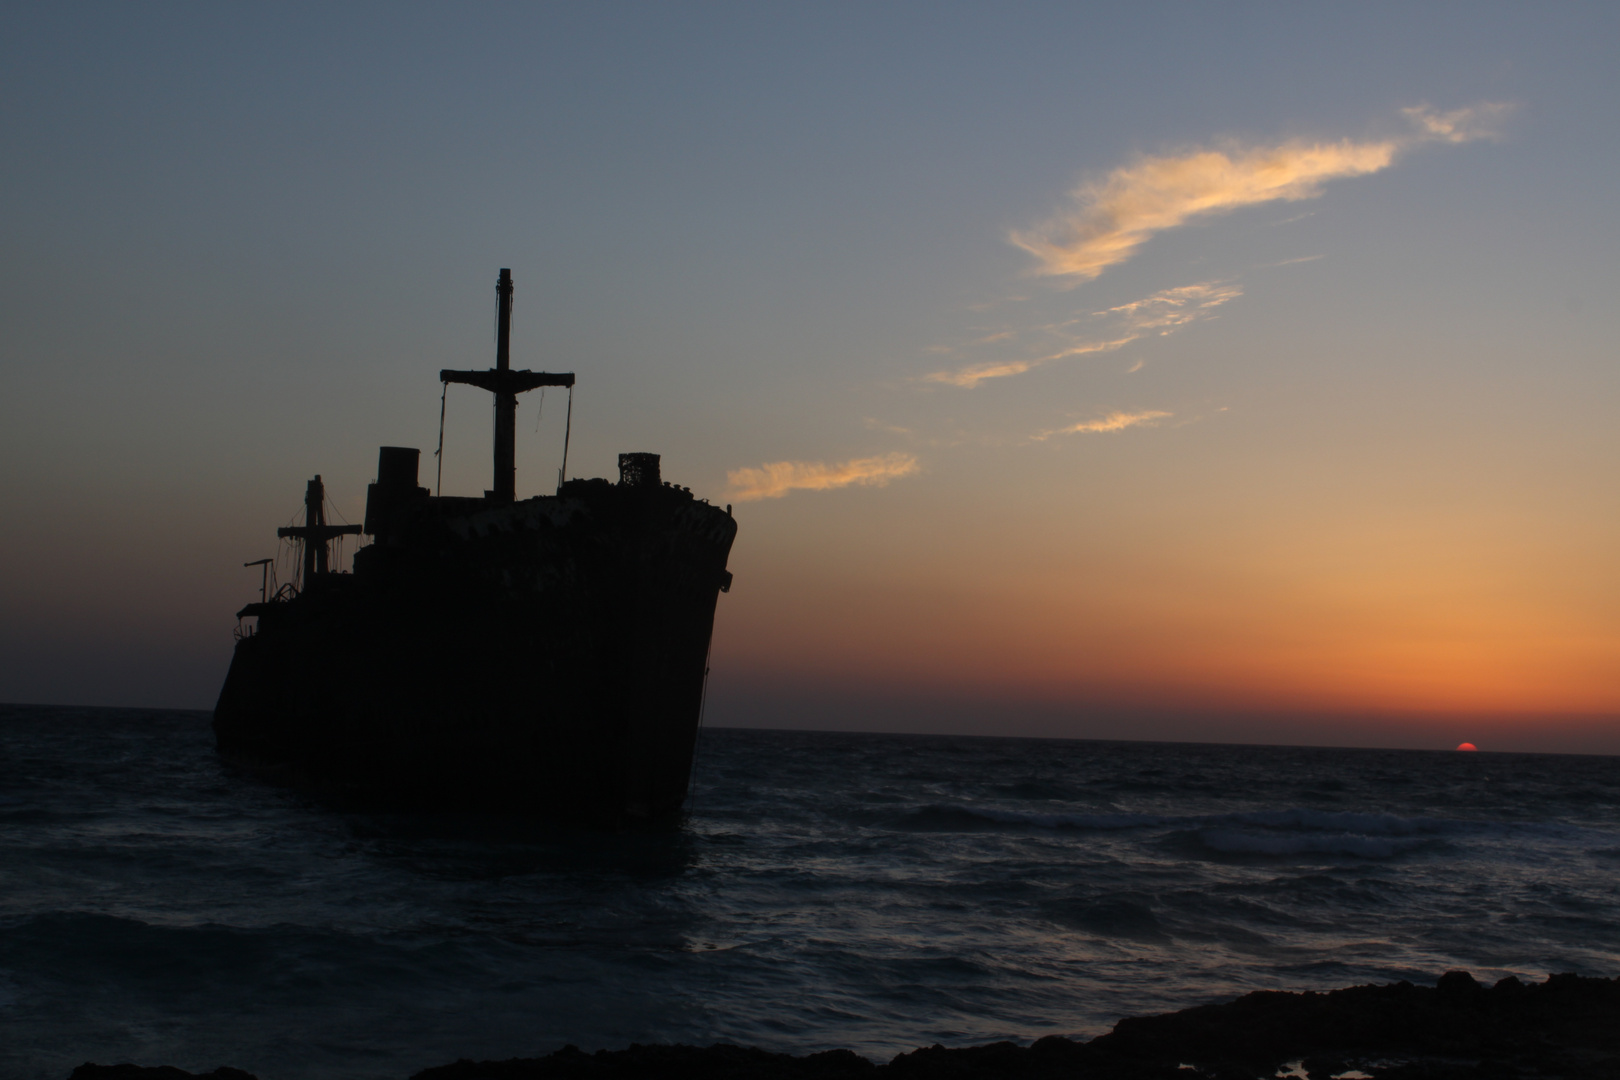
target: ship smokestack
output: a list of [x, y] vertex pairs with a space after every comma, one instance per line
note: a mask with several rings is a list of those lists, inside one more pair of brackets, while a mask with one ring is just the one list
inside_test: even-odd
[[416, 448], [385, 446], [379, 448], [377, 486], [390, 492], [403, 491], [410, 494], [418, 485], [420, 450]]
[[638, 452], [620, 453], [618, 460], [621, 477], [619, 485], [627, 487], [657, 487], [661, 484], [660, 469], [660, 455], [654, 453]]
[[377, 481], [368, 486], [366, 513], [364, 528], [366, 534], [375, 536], [387, 534], [390, 520], [398, 508], [426, 490], [418, 487], [420, 449], [384, 446], [379, 448]]

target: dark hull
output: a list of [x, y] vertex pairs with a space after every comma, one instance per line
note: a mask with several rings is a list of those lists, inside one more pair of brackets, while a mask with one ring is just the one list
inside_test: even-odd
[[213, 718], [220, 751], [228, 760], [359, 806], [533, 813], [594, 822], [665, 820], [678, 816], [688, 790], [718, 591], [730, 581], [724, 566], [737, 528], [730, 514], [669, 486], [631, 486], [599, 480], [565, 484], [559, 494], [501, 506], [470, 499], [430, 499], [417, 488], [376, 527], [377, 542], [357, 554], [353, 573], [315, 575], [296, 599], [245, 608], [259, 619], [254, 633], [240, 639]]

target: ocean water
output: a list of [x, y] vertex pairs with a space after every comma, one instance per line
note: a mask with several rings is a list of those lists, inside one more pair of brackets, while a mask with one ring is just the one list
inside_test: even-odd
[[1327, 988], [1470, 969], [1478, 977], [1620, 973], [1620, 758], [706, 730], [688, 825], [672, 835], [589, 835], [505, 819], [339, 813], [234, 774], [215, 759], [205, 713], [0, 706], [0, 1076], [57, 1079], [82, 1061], [243, 1067], [266, 1079], [395, 1077], [455, 1059], [541, 1055], [570, 1042], [591, 1049], [651, 1041], [731, 1041], [798, 1053], [844, 1045], [879, 1060], [916, 1046], [1101, 1033], [1121, 1017], [1183, 1008], [1258, 988]]

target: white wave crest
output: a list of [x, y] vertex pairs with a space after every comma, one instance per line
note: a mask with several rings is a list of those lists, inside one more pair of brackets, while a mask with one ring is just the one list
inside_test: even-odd
[[913, 813], [915, 817], [947, 822], [953, 819], [987, 824], [1054, 829], [1115, 830], [1158, 827], [1173, 823], [1175, 819], [1154, 815], [1123, 813], [1049, 813], [1009, 810], [992, 807], [951, 804], [937, 804], [920, 808]]

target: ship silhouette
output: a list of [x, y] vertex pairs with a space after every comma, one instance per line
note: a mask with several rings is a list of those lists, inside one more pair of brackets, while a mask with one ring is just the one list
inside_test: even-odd
[[[482, 497], [437, 497], [418, 484], [419, 449], [382, 446], [363, 525], [328, 524], [321, 477], [308, 482], [304, 525], [278, 530], [301, 547], [298, 578], [240, 609], [238, 641], [212, 720], [220, 754], [228, 761], [275, 780], [303, 786], [353, 807], [532, 813], [599, 824], [678, 819], [687, 794], [701, 714], [717, 596], [732, 583], [725, 565], [737, 530], [730, 506], [720, 509], [661, 479], [658, 454], [619, 454], [619, 480], [561, 478], [555, 495], [515, 498], [515, 419], [518, 394], [543, 386], [573, 387], [574, 375], [510, 369], [509, 351], [513, 282], [506, 268], [498, 279], [497, 366], [481, 371], [441, 370], [441, 382], [476, 386], [495, 394], [494, 483]], [[354, 554], [352, 573], [333, 569], [329, 545], [339, 537], [362, 533], [372, 541]]]

